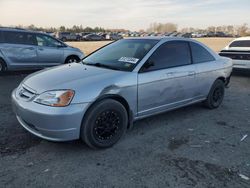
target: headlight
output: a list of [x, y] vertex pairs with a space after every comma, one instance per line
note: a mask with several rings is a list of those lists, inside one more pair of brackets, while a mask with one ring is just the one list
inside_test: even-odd
[[63, 107], [69, 105], [74, 96], [74, 91], [72, 90], [60, 90], [58, 91], [48, 91], [41, 94], [39, 96], [34, 99], [34, 102], [45, 105], [57, 107]]

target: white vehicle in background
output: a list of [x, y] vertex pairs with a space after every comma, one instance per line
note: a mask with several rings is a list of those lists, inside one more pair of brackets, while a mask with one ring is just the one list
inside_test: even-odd
[[203, 33], [196, 32], [191, 34], [192, 38], [201, 38], [207, 36], [205, 35], [207, 34]]
[[234, 68], [243, 69], [250, 69], [250, 37], [242, 37], [234, 40], [219, 53], [220, 56], [224, 56], [232, 59], [233, 61], [233, 66]]

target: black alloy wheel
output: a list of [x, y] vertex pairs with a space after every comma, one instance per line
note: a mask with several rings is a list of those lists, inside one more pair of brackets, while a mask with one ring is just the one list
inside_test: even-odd
[[81, 139], [89, 146], [93, 148], [107, 148], [112, 146], [119, 141], [126, 131], [128, 124], [128, 114], [126, 108], [119, 102], [115, 100], [111, 99], [104, 99], [94, 104], [88, 111], [84, 117], [81, 129]]
[[204, 101], [205, 106], [211, 109], [218, 108], [221, 104], [224, 98], [225, 88], [225, 84], [222, 80], [218, 79], [214, 82], [214, 83], [210, 90], [209, 94], [206, 100], [207, 101]]

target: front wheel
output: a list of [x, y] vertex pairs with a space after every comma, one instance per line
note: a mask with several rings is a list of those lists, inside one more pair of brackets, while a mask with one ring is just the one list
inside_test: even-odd
[[218, 108], [221, 104], [223, 100], [224, 96], [225, 87], [225, 83], [221, 80], [220, 81], [219, 79], [215, 81], [211, 89], [210, 90], [209, 94], [206, 100], [207, 101], [204, 101], [205, 106], [211, 109]]
[[110, 99], [106, 99], [95, 104], [87, 113], [82, 124], [81, 131], [81, 139], [89, 146], [93, 148], [107, 148], [113, 146], [123, 135], [126, 131], [127, 126], [128, 122], [128, 116], [126, 110], [122, 104], [114, 100]]

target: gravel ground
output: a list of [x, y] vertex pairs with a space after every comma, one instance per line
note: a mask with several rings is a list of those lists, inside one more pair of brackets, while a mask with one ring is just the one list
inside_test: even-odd
[[[50, 142], [34, 137], [23, 129], [18, 123], [11, 109], [10, 96], [11, 92], [29, 72], [13, 73], [0, 77], [0, 168], [0, 187], [102, 187], [162, 187], [199, 188], [203, 187], [216, 188], [228, 187], [237, 188], [250, 188], [250, 180], [238, 176], [242, 174], [250, 178], [250, 72], [237, 72], [233, 74], [230, 86], [226, 91], [225, 99], [222, 106], [215, 110], [209, 110], [198, 104], [149, 118], [136, 122], [133, 129], [127, 132], [126, 136], [117, 144], [111, 148], [103, 150], [92, 150], [80, 141], [57, 143]], [[240, 141], [244, 135], [249, 135], [244, 140]]]

